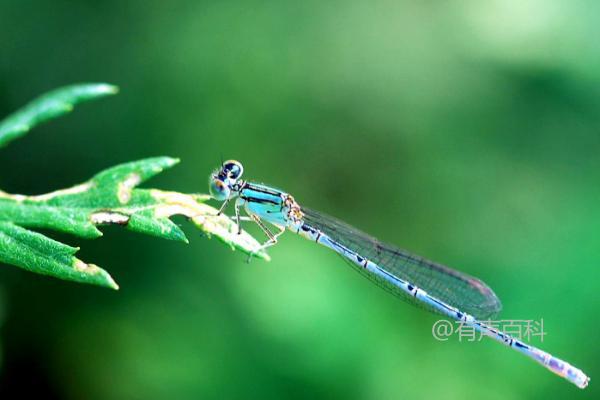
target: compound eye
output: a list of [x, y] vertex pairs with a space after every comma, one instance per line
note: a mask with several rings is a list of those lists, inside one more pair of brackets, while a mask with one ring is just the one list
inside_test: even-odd
[[230, 197], [230, 189], [222, 180], [213, 177], [209, 183], [209, 191], [211, 195], [215, 200], [219, 201], [223, 201]]
[[222, 170], [226, 175], [229, 179], [236, 180], [240, 178], [242, 176], [243, 172], [243, 167], [241, 163], [237, 161], [233, 160], [228, 160], [230, 161], [226, 161], [223, 165]]

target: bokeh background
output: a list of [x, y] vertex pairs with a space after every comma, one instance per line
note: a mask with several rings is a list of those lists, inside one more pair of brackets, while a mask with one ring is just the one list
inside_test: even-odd
[[207, 176], [223, 157], [243, 160], [248, 177], [287, 189], [303, 204], [339, 217], [384, 240], [476, 275], [493, 287], [505, 305], [500, 319], [544, 319], [545, 340], [532, 343], [568, 360], [592, 376], [590, 387], [583, 392], [518, 354], [489, 340], [475, 343], [435, 341], [430, 331], [437, 317], [399, 301], [356, 274], [333, 253], [288, 233], [271, 252], [273, 261], [246, 263], [246, 256], [200, 236], [185, 220], [178, 220], [192, 241], [188, 246], [109, 228], [101, 240], [87, 241], [51, 233], [55, 237], [81, 247], [81, 258], [105, 267], [122, 286], [119, 292], [50, 279], [4, 265], [0, 269], [1, 338], [0, 396], [4, 399], [36, 394], [45, 399], [343, 398], [348, 399], [435, 398], [538, 399], [599, 397], [600, 357], [598, 338], [600, 235], [600, 91], [599, 2], [587, 1], [506, 0], [441, 2], [405, 1], [64, 1], [3, 0], [0, 4], [0, 114], [4, 116], [46, 90], [76, 82], [107, 82], [121, 86], [119, 96], [88, 104], [0, 150], [0, 187], [8, 192], [38, 194], [84, 181], [103, 168], [143, 157], [165, 155], [181, 157], [182, 163], [145, 185], [187, 192], [207, 192]]

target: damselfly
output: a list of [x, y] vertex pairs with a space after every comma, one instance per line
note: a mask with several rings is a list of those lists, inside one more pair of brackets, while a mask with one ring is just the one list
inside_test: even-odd
[[[220, 169], [210, 176], [210, 192], [215, 199], [223, 202], [219, 213], [223, 212], [229, 202], [235, 198], [235, 219], [241, 233], [240, 221], [250, 219], [256, 223], [268, 237], [261, 250], [277, 243], [277, 238], [287, 229], [335, 251], [352, 267], [377, 284], [402, 299], [453, 319], [522, 353], [581, 388], [585, 388], [590, 380], [582, 371], [566, 362], [482, 322], [500, 312], [501, 303], [493, 291], [482, 281], [466, 274], [414, 255], [380, 241], [338, 220], [299, 205], [290, 194], [272, 187], [242, 180], [243, 168], [240, 162], [231, 160], [223, 163]], [[239, 210], [243, 207], [249, 217], [242, 217]], [[265, 222], [276, 228], [277, 232], [271, 232]]]

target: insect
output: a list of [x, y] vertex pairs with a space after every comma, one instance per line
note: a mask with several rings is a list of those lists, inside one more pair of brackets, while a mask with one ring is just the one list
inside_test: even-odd
[[[524, 354], [558, 375], [584, 389], [590, 380], [582, 371], [566, 362], [482, 322], [497, 314], [501, 309], [500, 301], [491, 288], [477, 278], [409, 253], [394, 246], [383, 243], [371, 236], [349, 225], [334, 218], [299, 205], [291, 195], [273, 187], [241, 180], [244, 170], [241, 162], [230, 160], [223, 163], [220, 169], [211, 175], [209, 185], [211, 195], [218, 201], [223, 201], [219, 213], [223, 212], [231, 200], [235, 200], [235, 218], [240, 233], [242, 220], [253, 220], [269, 237], [260, 250], [276, 244], [279, 236], [287, 229], [336, 252], [351, 266], [363, 275], [388, 291], [404, 300], [456, 320], [495, 340]], [[239, 209], [243, 207], [248, 217], [242, 217]], [[275, 227], [276, 233], [271, 232], [267, 224]]]

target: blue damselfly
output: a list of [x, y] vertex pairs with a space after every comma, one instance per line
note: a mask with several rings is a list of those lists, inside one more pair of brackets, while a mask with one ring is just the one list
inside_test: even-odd
[[[281, 234], [287, 229], [335, 251], [351, 266], [365, 276], [388, 291], [404, 300], [459, 321], [481, 333], [522, 353], [581, 388], [585, 388], [590, 380], [582, 371], [566, 362], [482, 322], [496, 315], [501, 310], [501, 303], [493, 291], [481, 280], [437, 263], [432, 262], [382, 242], [337, 219], [300, 206], [290, 194], [266, 185], [254, 183], [242, 180], [243, 168], [240, 162], [231, 160], [223, 163], [220, 169], [210, 176], [210, 192], [215, 199], [223, 202], [219, 213], [223, 212], [229, 202], [235, 199], [235, 219], [241, 232], [240, 222], [245, 219], [240, 213], [242, 206], [250, 219], [257, 223], [269, 238], [261, 249], [274, 245]], [[270, 232], [265, 222], [278, 229], [276, 233]]]

